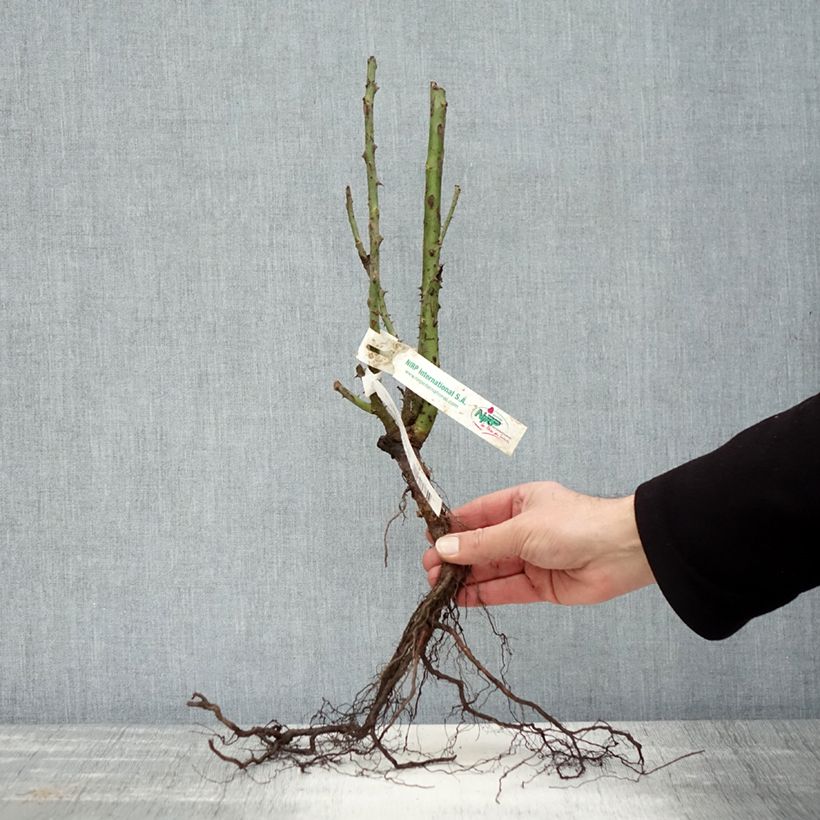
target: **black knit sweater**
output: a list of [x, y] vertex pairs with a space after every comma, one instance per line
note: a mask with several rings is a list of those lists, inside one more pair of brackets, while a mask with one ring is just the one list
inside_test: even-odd
[[700, 636], [714, 641], [730, 636], [752, 618], [782, 606], [820, 583], [820, 393], [741, 432], [719, 448], [641, 484], [635, 492], [635, 512], [639, 533], [649, 562], [662, 593], [682, 620]]

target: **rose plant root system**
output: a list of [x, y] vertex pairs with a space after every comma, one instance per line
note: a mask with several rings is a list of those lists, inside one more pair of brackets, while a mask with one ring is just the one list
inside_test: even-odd
[[[517, 761], [502, 770], [502, 778], [518, 767], [525, 765], [531, 776], [551, 772], [566, 780], [579, 778], [591, 767], [600, 770], [607, 763], [618, 763], [637, 775], [648, 774], [641, 745], [631, 734], [600, 720], [580, 728], [568, 728], [536, 703], [516, 694], [505, 681], [504, 668], [496, 675], [478, 659], [465, 640], [454, 598], [470, 568], [445, 563], [435, 586], [422, 599], [409, 619], [392, 657], [373, 681], [358, 693], [350, 705], [339, 710], [325, 703], [306, 726], [290, 727], [274, 720], [264, 725], [242, 728], [223, 714], [221, 707], [195, 691], [187, 706], [210, 711], [227, 732], [218, 732], [207, 742], [216, 756], [242, 770], [270, 762], [306, 771], [314, 767], [331, 767], [352, 762], [361, 772], [385, 775], [393, 771], [443, 764], [458, 765], [453, 749], [459, 734], [456, 730], [446, 748], [434, 755], [411, 751], [393, 727], [413, 724], [425, 683], [432, 678], [451, 688], [454, 702], [453, 713], [462, 724], [480, 723], [506, 730], [509, 736], [508, 750], [497, 758]], [[400, 444], [383, 436], [379, 443], [399, 463], [411, 494], [434, 539], [450, 531], [451, 516], [447, 507], [436, 517], [416, 488]], [[506, 651], [507, 641], [485, 609], [490, 625]], [[489, 710], [486, 703], [499, 697], [505, 708]], [[237, 744], [244, 749], [244, 755], [233, 751]]]
[[[407, 745], [394, 747], [396, 733], [390, 734], [390, 729], [400, 722], [413, 723], [425, 682], [431, 678], [451, 686], [461, 721], [490, 724], [510, 731], [509, 754], [526, 749], [526, 765], [536, 773], [554, 771], [563, 779], [579, 778], [590, 766], [601, 767], [606, 761], [618, 761], [639, 775], [647, 772], [640, 743], [630, 734], [601, 721], [576, 729], [568, 728], [546, 712], [541, 706], [514, 693], [501, 675], [495, 675], [477, 658], [466, 642], [453, 599], [467, 569], [445, 564], [437, 584], [421, 601], [409, 619], [392, 657], [375, 679], [356, 696], [352, 704], [342, 711], [324, 704], [306, 727], [289, 727], [274, 720], [263, 726], [241, 727], [226, 717], [219, 706], [196, 692], [187, 705], [212, 712], [229, 733], [210, 738], [208, 744], [217, 756], [241, 769], [271, 761], [305, 769], [355, 761], [363, 771], [382, 772], [381, 761], [388, 761], [389, 767], [398, 770], [456, 761], [452, 747], [437, 755], [408, 754]], [[504, 716], [488, 712], [483, 704], [492, 690], [503, 697], [508, 707]], [[475, 674], [455, 674], [442, 668], [440, 657], [455, 652], [459, 657], [458, 669], [470, 668]], [[250, 739], [257, 741], [258, 748], [239, 756], [229, 747]], [[504, 634], [496, 634], [506, 643]]]

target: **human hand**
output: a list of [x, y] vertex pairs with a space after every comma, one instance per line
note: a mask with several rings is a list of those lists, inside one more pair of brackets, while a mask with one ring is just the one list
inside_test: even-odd
[[654, 578], [643, 550], [635, 521], [634, 496], [610, 499], [583, 495], [554, 482], [531, 482], [482, 496], [451, 512], [453, 530], [424, 553], [423, 562], [431, 586], [436, 583], [443, 561], [471, 566], [464, 585], [454, 599], [461, 606], [489, 605], [546, 601], [565, 605], [598, 603], [653, 583]]

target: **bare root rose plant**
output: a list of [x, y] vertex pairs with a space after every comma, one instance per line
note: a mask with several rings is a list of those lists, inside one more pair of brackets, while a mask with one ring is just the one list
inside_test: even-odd
[[[647, 774], [641, 745], [632, 735], [601, 720], [575, 729], [563, 724], [535, 702], [512, 691], [503, 672], [494, 673], [475, 655], [466, 640], [453, 599], [470, 568], [444, 563], [437, 584], [418, 602], [389, 660], [347, 706], [338, 709], [325, 702], [306, 726], [288, 726], [275, 719], [263, 724], [243, 728], [223, 714], [221, 707], [196, 691], [187, 706], [211, 712], [222, 729], [208, 740], [211, 751], [223, 760], [242, 770], [270, 762], [307, 770], [317, 766], [332, 767], [352, 762], [365, 772], [380, 773], [446, 763], [456, 767], [455, 732], [446, 747], [433, 754], [410, 749], [397, 728], [413, 723], [426, 682], [432, 679], [453, 690], [453, 712], [460, 725], [482, 722], [507, 731], [509, 742], [508, 750], [495, 761], [523, 752], [503, 770], [505, 774], [525, 762], [532, 776], [552, 771], [563, 779], [576, 778], [608, 762], [619, 763], [638, 775]], [[433, 82], [429, 90], [429, 133], [425, 171], [422, 270], [417, 351], [431, 362], [439, 365], [439, 295], [442, 284], [442, 246], [461, 191], [456, 185], [445, 218], [441, 217], [441, 196], [447, 102], [444, 89]], [[374, 101], [377, 90], [375, 58], [369, 57], [363, 102], [364, 144], [368, 205], [367, 248], [358, 229], [350, 187], [345, 190], [345, 205], [355, 248], [369, 282], [367, 301], [370, 329], [397, 335], [386, 306], [380, 275], [380, 246], [379, 181], [376, 168], [374, 133]], [[333, 387], [351, 404], [376, 418], [383, 428], [376, 445], [396, 462], [408, 492], [433, 539], [448, 533], [453, 525], [451, 510], [445, 505], [437, 516], [414, 479], [397, 425], [378, 396], [360, 397], [337, 381]], [[406, 388], [400, 414], [418, 459], [436, 420], [437, 408]], [[485, 609], [490, 627], [507, 653], [507, 641]], [[490, 701], [503, 703], [503, 708], [490, 708]], [[365, 376], [360, 364], [356, 376]], [[420, 462], [429, 478], [430, 469]]]

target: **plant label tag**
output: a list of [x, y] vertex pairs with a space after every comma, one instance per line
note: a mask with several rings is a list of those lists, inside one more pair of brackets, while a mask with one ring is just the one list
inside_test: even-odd
[[405, 386], [478, 436], [506, 454], [511, 455], [526, 431], [526, 426], [449, 375], [409, 346], [390, 334], [368, 329], [358, 349], [357, 359], [372, 368], [390, 373]]

